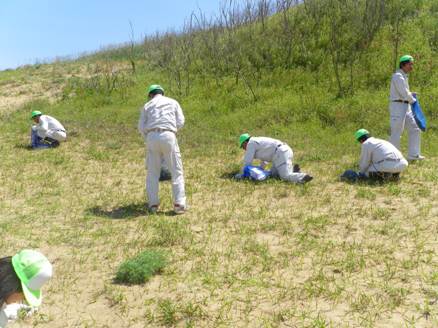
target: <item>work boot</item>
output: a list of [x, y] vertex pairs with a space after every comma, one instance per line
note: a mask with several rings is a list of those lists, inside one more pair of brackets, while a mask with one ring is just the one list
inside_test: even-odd
[[158, 205], [153, 205], [149, 207], [148, 210], [149, 214], [156, 214], [158, 211]]
[[408, 156], [407, 159], [409, 161], [421, 161], [425, 159], [425, 157], [421, 155], [416, 155], [418, 156]]
[[298, 164], [294, 164], [293, 167], [293, 172], [296, 173], [300, 173], [301, 171], [300, 166]]
[[301, 179], [302, 180], [298, 183], [303, 184], [304, 184], [311, 181], [312, 179], [313, 181], [313, 177], [311, 175], [307, 174]]
[[178, 204], [174, 204], [174, 210], [175, 214], [180, 215], [180, 214], [184, 214], [186, 210], [186, 206]]

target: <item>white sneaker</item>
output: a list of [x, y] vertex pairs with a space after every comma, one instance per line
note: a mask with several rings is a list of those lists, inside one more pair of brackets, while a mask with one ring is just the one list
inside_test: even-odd
[[184, 214], [187, 208], [186, 206], [178, 204], [174, 204], [174, 210], [175, 214], [180, 215], [180, 214]]
[[420, 161], [425, 159], [425, 157], [421, 155], [416, 155], [418, 156], [408, 156], [407, 159], [409, 161], [413, 161], [418, 160]]

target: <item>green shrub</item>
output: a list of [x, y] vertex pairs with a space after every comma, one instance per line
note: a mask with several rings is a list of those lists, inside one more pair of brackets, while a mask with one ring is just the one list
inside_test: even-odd
[[164, 253], [159, 251], [144, 251], [135, 257], [124, 262], [120, 266], [117, 272], [116, 276], [115, 281], [119, 283], [136, 284], [142, 284], [148, 281], [153, 275], [161, 272], [161, 271], [167, 263], [166, 257]]

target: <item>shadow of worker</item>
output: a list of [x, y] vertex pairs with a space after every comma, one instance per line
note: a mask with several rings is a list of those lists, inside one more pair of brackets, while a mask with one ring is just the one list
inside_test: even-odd
[[130, 204], [111, 209], [105, 209], [101, 207], [94, 207], [87, 210], [87, 213], [98, 217], [102, 217], [110, 219], [129, 219], [148, 215], [147, 204], [143, 203], [134, 203]]

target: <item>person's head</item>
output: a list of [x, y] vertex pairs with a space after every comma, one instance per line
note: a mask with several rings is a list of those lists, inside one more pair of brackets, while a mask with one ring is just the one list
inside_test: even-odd
[[399, 67], [406, 73], [408, 73], [412, 71], [413, 69], [414, 60], [412, 56], [409, 55], [405, 55], [401, 57], [399, 61]]
[[243, 133], [245, 134], [240, 135], [239, 140], [239, 146], [245, 150], [246, 150], [247, 145], [251, 137], [248, 133]]
[[24, 295], [22, 291], [21, 283], [19, 279], [14, 270], [12, 263], [12, 257], [5, 257], [0, 259], [0, 307], [4, 304], [12, 303], [11, 300], [13, 298], [15, 303], [15, 298], [18, 296], [22, 300], [24, 299]]
[[358, 129], [355, 134], [355, 138], [358, 142], [362, 143], [366, 141], [370, 136], [370, 132], [365, 129]]
[[12, 257], [7, 257], [0, 260], [0, 306], [4, 303], [15, 303], [25, 300], [31, 306], [38, 307], [41, 303], [42, 297], [41, 288], [52, 276], [52, 266], [46, 257], [42, 254], [33, 250], [23, 250]]
[[164, 95], [164, 90], [161, 86], [157, 84], [152, 84], [154, 85], [150, 85], [148, 89], [148, 95], [149, 99], [151, 99], [155, 97], [157, 95]]
[[31, 114], [31, 118], [34, 122], [38, 124], [40, 120], [40, 118], [42, 114], [42, 112], [40, 111], [33, 111]]

